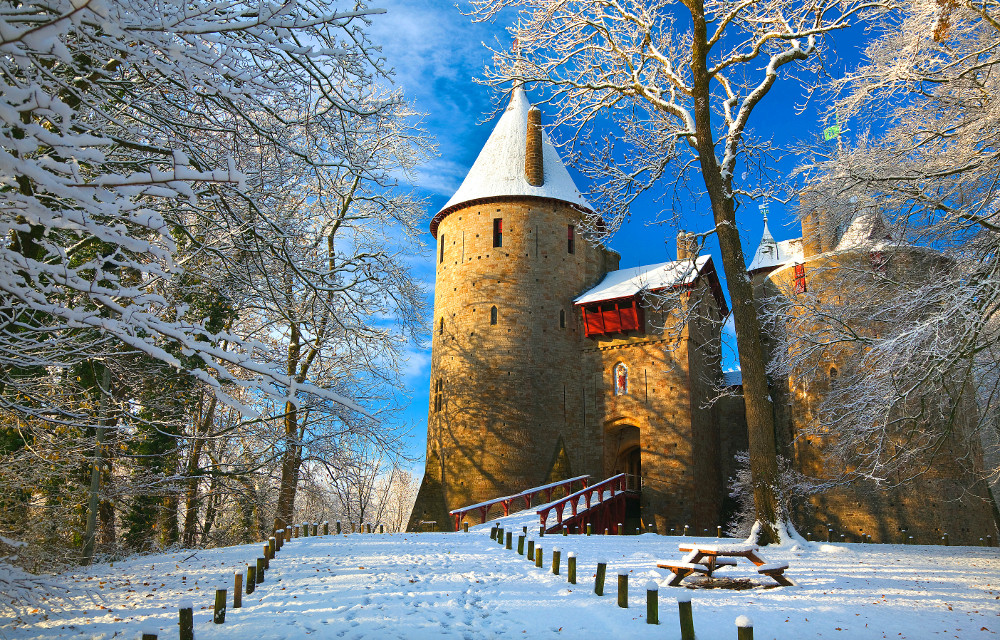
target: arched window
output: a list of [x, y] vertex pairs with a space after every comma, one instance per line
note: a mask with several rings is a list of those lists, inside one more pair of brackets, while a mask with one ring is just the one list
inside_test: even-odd
[[565, 328], [566, 326], [566, 315], [565, 310], [560, 310], [559, 320], [559, 324], [560, 328]]
[[838, 371], [835, 367], [831, 367], [829, 371], [829, 377], [831, 385], [835, 383], [837, 379], [838, 375]]
[[627, 367], [624, 363], [620, 362], [615, 365], [613, 370], [614, 382], [614, 395], [627, 395], [629, 391], [628, 386], [628, 371]]
[[498, 322], [498, 310], [496, 306], [492, 306], [490, 313], [490, 324], [495, 326]]

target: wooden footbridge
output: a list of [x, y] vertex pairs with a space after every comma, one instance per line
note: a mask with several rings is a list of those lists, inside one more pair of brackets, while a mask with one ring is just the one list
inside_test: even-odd
[[[478, 513], [481, 523], [485, 523], [488, 519], [511, 515], [511, 513], [530, 509], [541, 495], [546, 499], [536, 510], [541, 528], [547, 533], [559, 532], [565, 527], [571, 532], [582, 532], [588, 523], [596, 533], [606, 530], [617, 535], [619, 525], [625, 521], [627, 501], [638, 500], [639, 491], [629, 488], [629, 474], [622, 473], [592, 485], [589, 484], [589, 475], [580, 476], [532, 488], [510, 496], [506, 496], [456, 509], [449, 512], [454, 518], [456, 532], [460, 529], [463, 521], [471, 513]], [[560, 493], [564, 496], [553, 501], [553, 496]], [[581, 487], [574, 491], [575, 484]]]

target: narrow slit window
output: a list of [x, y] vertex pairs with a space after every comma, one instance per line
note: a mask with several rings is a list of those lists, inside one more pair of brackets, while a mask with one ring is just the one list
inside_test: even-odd
[[567, 238], [567, 246], [568, 254], [575, 254], [575, 229], [574, 225], [568, 225]]
[[441, 234], [439, 238], [440, 245], [439, 248], [439, 263], [443, 263], [445, 252], [445, 235]]
[[503, 239], [502, 218], [493, 218], [493, 247], [503, 247]]
[[566, 314], [565, 310], [560, 310], [559, 319], [559, 324], [560, 328], [565, 328], [566, 326]]
[[490, 325], [497, 325], [498, 321], [498, 310], [496, 306], [492, 306], [490, 313]]
[[439, 335], [443, 335], [444, 331], [444, 317], [441, 317], [439, 321], [439, 326], [438, 331]]

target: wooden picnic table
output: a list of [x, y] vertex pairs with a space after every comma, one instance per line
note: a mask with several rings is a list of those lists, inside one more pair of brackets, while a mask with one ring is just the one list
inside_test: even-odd
[[679, 562], [663, 561], [657, 563], [657, 567], [669, 569], [675, 574], [668, 584], [678, 587], [683, 579], [695, 573], [700, 573], [711, 577], [716, 570], [725, 566], [737, 566], [736, 558], [745, 558], [754, 564], [760, 574], [767, 575], [783, 586], [793, 586], [793, 583], [782, 574], [788, 567], [788, 563], [768, 563], [758, 555], [759, 548], [756, 544], [742, 543], [692, 543], [679, 545], [679, 550], [688, 554]]

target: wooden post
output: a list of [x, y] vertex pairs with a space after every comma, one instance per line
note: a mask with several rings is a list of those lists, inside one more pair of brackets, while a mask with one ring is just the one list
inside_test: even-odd
[[628, 574], [626, 570], [621, 570], [618, 574], [618, 606], [621, 608], [628, 608]]
[[277, 550], [277, 542], [275, 537], [271, 537], [268, 539], [269, 553], [270, 557], [273, 558]]
[[293, 535], [294, 539], [299, 537], [300, 529], [299, 525], [293, 525], [292, 529], [293, 531]]
[[609, 535], [609, 529], [607, 528], [605, 528], [604, 533], [605, 536]]
[[158, 635], [150, 630], [144, 630], [140, 632], [140, 640], [157, 640]]
[[539, 568], [543, 567], [543, 551], [541, 546], [536, 546], [535, 551], [535, 566]]
[[179, 640], [194, 640], [193, 627], [193, 610], [191, 606], [182, 606], [179, 610]]
[[490, 538], [491, 540], [495, 540], [497, 535], [498, 529], [497, 525], [494, 525], [491, 529], [490, 534]]
[[950, 540], [949, 535], [946, 531], [942, 537], [944, 546], [950, 546]]
[[221, 624], [225, 623], [227, 594], [226, 589], [217, 589], [216, 594], [213, 613], [213, 622], [216, 624]]
[[506, 532], [505, 547], [508, 551], [512, 549], [512, 534], [511, 530]]
[[259, 584], [263, 583], [265, 580], [265, 558], [259, 557], [256, 561], [256, 583]]
[[241, 608], [242, 604], [243, 578], [242, 572], [235, 572], [234, 577], [234, 595], [233, 608], [236, 609]]
[[463, 529], [465, 533], [468, 533], [469, 529], [469, 524], [466, 520], [464, 523], [463, 521]]
[[574, 552], [567, 553], [567, 578], [569, 583], [576, 584], [577, 580], [576, 579], [577, 559]]
[[595, 579], [595, 594], [599, 596], [603, 595], [606, 570], [606, 562], [600, 560], [597, 564], [597, 569]]
[[545, 528], [540, 526], [539, 531], [539, 537], [544, 537], [545, 533]]
[[534, 544], [535, 544], [533, 539], [527, 539], [527, 548], [526, 557], [528, 561], [533, 561], [535, 556], [534, 549]]
[[587, 522], [586, 527], [586, 535], [591, 537], [592, 533], [592, 524]]
[[340, 520], [336, 521], [336, 533], [337, 535], [341, 535], [342, 531], [342, 525]]
[[518, 537], [517, 551], [519, 555], [524, 555], [524, 547], [525, 537], [523, 534]]
[[318, 536], [319, 534], [320, 523], [316, 522], [318, 523], [313, 523], [313, 530], [312, 535], [314, 536]]
[[289, 542], [291, 540], [292, 536], [292, 532], [290, 528], [286, 527], [284, 531], [285, 531], [284, 536], [284, 540], [285, 542]]
[[717, 532], [717, 538], [722, 538], [722, 529], [721, 525], [717, 525], [717, 529], [716, 534]]
[[284, 540], [284, 530], [278, 530], [275, 535], [276, 545], [276, 551], [280, 551], [283, 546]]
[[262, 556], [264, 564], [264, 569], [269, 569], [269, 554], [270, 550], [269, 545], [265, 543], [262, 550]]
[[366, 533], [371, 534], [373, 530], [372, 529], [372, 524], [370, 523], [369, 522], [366, 526]]
[[552, 555], [552, 573], [555, 575], [559, 575], [560, 564], [560, 560], [561, 552], [559, 548], [553, 548]]
[[692, 611], [691, 597], [690, 593], [684, 593], [677, 597], [681, 637], [682, 640], [695, 640], [695, 636]]
[[907, 544], [912, 545], [916, 544], [915, 543], [914, 540], [914, 536], [909, 536]]
[[564, 525], [562, 529], [562, 532], [563, 536], [567, 536], [568, 534], [568, 526]]
[[654, 581], [650, 580], [647, 586], [647, 624], [659, 624], [658, 619], [658, 584]]
[[812, 535], [813, 535], [811, 531], [810, 531], [806, 533], [806, 537], [807, 541], [812, 541]]
[[301, 525], [302, 533], [302, 537], [309, 537], [310, 533], [309, 523], [302, 523]]
[[380, 534], [384, 534], [384, 524], [380, 524], [379, 527], [379, 532]]
[[256, 583], [256, 566], [247, 565], [246, 592], [248, 595], [253, 593], [255, 589]]
[[329, 522], [324, 520], [323, 525], [323, 534], [324, 536], [329, 534]]
[[828, 527], [827, 532], [827, 537], [826, 542], [828, 542], [829, 543], [833, 541], [833, 529]]
[[522, 532], [526, 537], [527, 535], [527, 526], [522, 526]]
[[990, 547], [994, 546], [993, 545], [993, 536], [988, 534], [986, 537], [986, 545]]
[[622, 523], [617, 523], [617, 531], [619, 535], [625, 535], [625, 530]]
[[690, 525], [685, 524], [683, 530], [683, 536], [688, 536], [689, 526]]
[[736, 620], [736, 625], [738, 629], [738, 640], [753, 640], [753, 622], [748, 616], [739, 616]]

